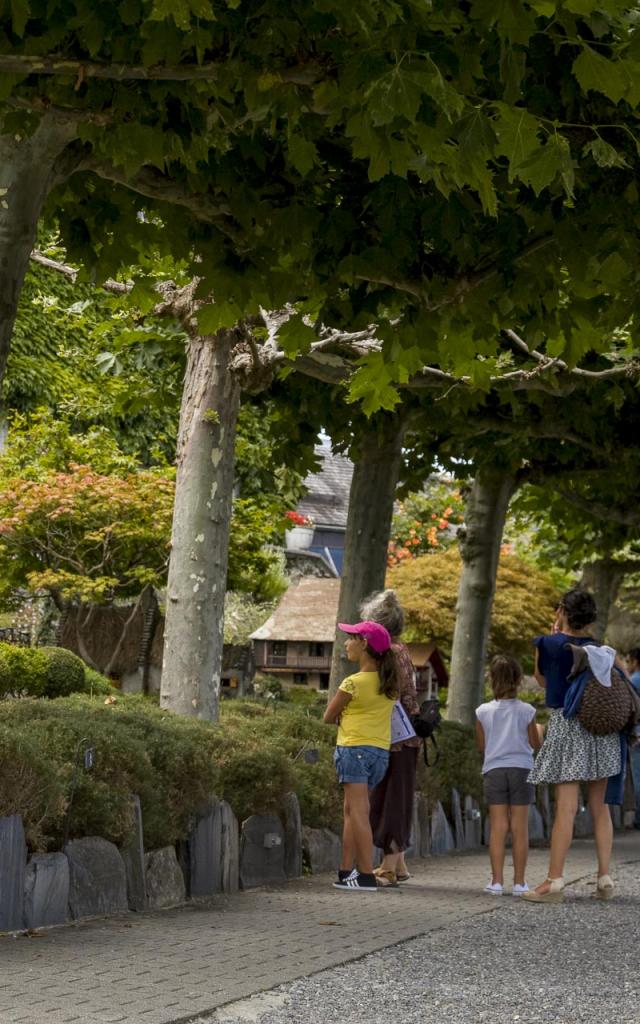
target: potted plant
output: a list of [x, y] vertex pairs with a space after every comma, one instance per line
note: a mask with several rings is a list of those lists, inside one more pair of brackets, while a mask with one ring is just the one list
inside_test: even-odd
[[286, 517], [290, 525], [285, 534], [286, 546], [288, 550], [303, 550], [309, 548], [312, 544], [314, 533], [314, 523], [312, 518], [292, 510], [286, 513]]

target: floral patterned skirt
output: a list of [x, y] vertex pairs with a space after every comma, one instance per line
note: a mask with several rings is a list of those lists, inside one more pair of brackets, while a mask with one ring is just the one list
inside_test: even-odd
[[528, 781], [535, 784], [553, 784], [578, 781], [592, 781], [617, 775], [621, 768], [620, 738], [618, 733], [602, 736], [596, 736], [586, 731], [576, 718], [565, 719], [561, 709], [552, 709], [543, 744], [536, 758], [535, 764], [528, 777]]

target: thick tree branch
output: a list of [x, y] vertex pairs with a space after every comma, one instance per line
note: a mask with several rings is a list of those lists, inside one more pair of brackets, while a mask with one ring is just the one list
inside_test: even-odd
[[[50, 269], [67, 277], [74, 283], [77, 280], [78, 270], [70, 265], [51, 259], [38, 250], [32, 250], [30, 257], [31, 261]], [[100, 287], [104, 290], [117, 294], [127, 294], [132, 290], [133, 286], [132, 282], [125, 283], [116, 281], [112, 279], [108, 279], [101, 283]]]
[[[565, 441], [583, 449], [597, 456], [602, 456], [603, 449], [601, 444], [593, 443], [578, 435], [556, 419], [546, 425], [534, 423], [527, 419], [526, 425], [519, 424], [520, 429], [524, 429], [527, 435], [538, 440]], [[511, 435], [518, 432], [518, 428], [514, 423], [502, 418], [474, 414], [474, 430], [477, 435], [492, 433]]]
[[[355, 279], [392, 288], [413, 295], [429, 312], [436, 312], [450, 305], [459, 303], [471, 292], [504, 272], [504, 264], [497, 257], [495, 263], [472, 274], [465, 274], [453, 281], [439, 298], [431, 299], [429, 292], [430, 282], [424, 277], [418, 280], [404, 279], [396, 279], [383, 275], [372, 276], [364, 274], [357, 274]], [[525, 244], [514, 258], [512, 264], [517, 264], [544, 248], [554, 244], [555, 238], [549, 234]]]
[[[92, 78], [119, 81], [182, 81], [213, 80], [217, 78], [222, 67], [221, 63], [187, 64], [172, 66], [155, 65], [150, 67], [112, 63], [62, 59], [53, 55], [37, 56], [10, 54], [0, 54], [0, 72], [15, 74], [72, 77], [80, 84], [86, 79]], [[305, 66], [275, 70], [271, 72], [283, 83], [304, 86], [312, 86], [321, 75], [320, 65], [310, 63]]]
[[568, 503], [572, 504], [596, 518], [617, 523], [624, 526], [633, 527], [640, 525], [640, 511], [634, 510], [630, 505], [621, 506], [611, 503], [598, 502], [591, 499], [587, 499], [578, 494], [569, 487], [557, 486], [558, 492]]
[[225, 222], [228, 230], [232, 217], [231, 210], [227, 205], [204, 193], [194, 193], [183, 187], [176, 181], [149, 167], [144, 167], [136, 175], [128, 175], [123, 168], [90, 157], [84, 160], [78, 169], [92, 172], [103, 179], [122, 186], [141, 195], [187, 209], [198, 219], [210, 224]]
[[50, 269], [70, 278], [74, 284], [78, 273], [77, 269], [67, 264], [46, 257], [43, 253], [38, 250], [32, 250], [30, 257], [31, 261]]
[[[241, 352], [236, 360], [236, 367], [249, 379], [251, 360], [262, 381], [269, 367], [274, 370], [291, 362], [298, 372], [331, 385], [344, 384], [355, 367], [345, 356], [363, 357], [382, 350], [382, 342], [375, 337], [375, 324], [360, 332], [346, 332], [331, 328], [321, 328], [318, 339], [311, 344], [309, 352], [292, 359], [278, 346], [278, 330], [291, 316], [290, 310], [265, 314], [264, 319], [270, 333], [267, 342], [258, 348], [249, 326], [245, 324], [238, 336], [244, 342], [248, 355]], [[513, 391], [537, 391], [560, 397], [573, 393], [579, 387], [598, 380], [619, 377], [637, 380], [640, 376], [640, 360], [633, 359], [601, 371], [584, 370], [530, 349], [512, 328], [503, 332], [518, 348], [537, 364], [531, 369], [521, 368], [491, 376], [486, 383], [488, 389], [507, 387]], [[153, 310], [154, 315], [175, 317], [192, 338], [200, 333], [196, 315], [203, 302], [194, 297], [200, 279], [194, 278], [187, 286], [179, 287], [172, 282], [164, 282], [157, 287], [163, 298]], [[424, 366], [420, 371], [398, 387], [411, 391], [447, 387], [474, 387], [472, 378], [467, 375], [458, 376], [434, 366]], [[49, 259], [35, 250], [31, 256], [36, 262], [74, 278], [76, 271], [67, 265]], [[133, 285], [109, 280], [102, 285], [107, 291], [123, 294], [129, 291]], [[562, 437], [590, 450], [591, 446], [576, 435], [570, 436], [565, 432]], [[550, 434], [549, 439], [558, 435]]]
[[503, 332], [516, 346], [520, 350], [539, 364], [539, 372], [545, 371], [558, 370], [571, 376], [586, 378], [590, 380], [599, 380], [617, 377], [623, 377], [635, 379], [640, 375], [640, 359], [630, 359], [619, 362], [614, 366], [598, 371], [585, 369], [578, 367], [571, 367], [564, 361], [558, 358], [547, 356], [543, 353], [529, 347], [524, 340], [511, 329], [507, 329]]

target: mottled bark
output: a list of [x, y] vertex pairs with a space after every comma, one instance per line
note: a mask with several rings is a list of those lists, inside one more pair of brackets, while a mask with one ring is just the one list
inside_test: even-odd
[[176, 491], [167, 595], [161, 697], [161, 706], [181, 714], [212, 720], [217, 720], [223, 638], [224, 599], [232, 502], [236, 429], [240, 400], [240, 382], [230, 370], [230, 360], [236, 338], [233, 331], [221, 331], [215, 336], [190, 338], [179, 430]]
[[[348, 622], [359, 621], [358, 608], [363, 599], [372, 592], [384, 588], [387, 568], [388, 545], [396, 490], [402, 463], [402, 445], [405, 429], [405, 423], [398, 418], [386, 425], [384, 432], [373, 430], [362, 438], [356, 457], [350, 493], [345, 545], [345, 552], [337, 621]], [[329, 691], [333, 693], [343, 678], [355, 670], [355, 666], [346, 658], [344, 650], [344, 635], [336, 631]]]
[[4, 375], [17, 308], [30, 254], [36, 237], [38, 221], [45, 198], [58, 176], [58, 163], [64, 151], [77, 134], [77, 122], [67, 117], [61, 117], [54, 113], [44, 113], [32, 135], [0, 134], [0, 383]]
[[[625, 575], [630, 569], [629, 562], [616, 562], [609, 556], [605, 556], [584, 567], [581, 585], [593, 593], [597, 608], [597, 617], [595, 625], [590, 631], [598, 640], [604, 640], [611, 611], [615, 603], [620, 587]], [[632, 564], [632, 571], [636, 566]]]
[[458, 594], [451, 660], [448, 706], [448, 718], [472, 725], [475, 718], [475, 709], [482, 701], [487, 647], [499, 557], [508, 505], [515, 488], [515, 478], [512, 474], [496, 469], [480, 469], [475, 477], [467, 503], [460, 546], [463, 564]]

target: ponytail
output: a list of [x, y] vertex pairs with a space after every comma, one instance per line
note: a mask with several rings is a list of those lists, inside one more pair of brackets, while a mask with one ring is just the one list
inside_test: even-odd
[[375, 652], [368, 643], [366, 649], [369, 655], [375, 660], [380, 680], [380, 687], [379, 692], [391, 700], [397, 700], [399, 691], [398, 682], [399, 675], [396, 655], [393, 648], [388, 648], [385, 652], [381, 653]]

